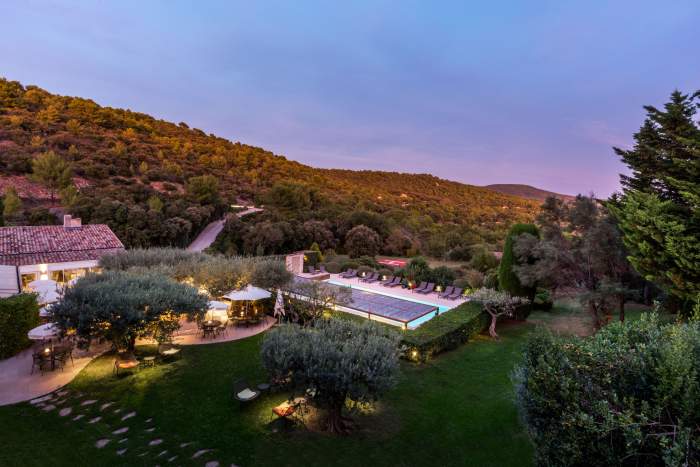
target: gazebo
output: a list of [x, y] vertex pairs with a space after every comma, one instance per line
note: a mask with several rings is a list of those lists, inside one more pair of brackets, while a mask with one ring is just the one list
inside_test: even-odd
[[248, 284], [246, 287], [239, 290], [235, 290], [227, 293], [222, 298], [232, 302], [232, 318], [235, 323], [250, 322], [257, 322], [262, 318], [263, 311], [256, 302], [269, 298], [273, 295], [268, 291]]

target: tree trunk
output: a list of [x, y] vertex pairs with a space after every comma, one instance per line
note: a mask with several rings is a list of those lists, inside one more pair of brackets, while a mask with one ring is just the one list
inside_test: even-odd
[[626, 300], [623, 294], [619, 298], [619, 318], [620, 322], [624, 322], [625, 318], [625, 306]]
[[136, 338], [135, 336], [131, 336], [129, 337], [128, 346], [128, 351], [132, 352], [135, 350], [135, 346]]
[[496, 332], [496, 325], [498, 316], [495, 314], [491, 314], [491, 322], [489, 328], [489, 333], [492, 338], [496, 340], [499, 340], [499, 336]]
[[328, 431], [335, 434], [347, 434], [349, 430], [346, 421], [342, 415], [342, 410], [344, 403], [344, 401], [340, 403], [333, 403], [329, 406], [328, 406], [326, 423]]

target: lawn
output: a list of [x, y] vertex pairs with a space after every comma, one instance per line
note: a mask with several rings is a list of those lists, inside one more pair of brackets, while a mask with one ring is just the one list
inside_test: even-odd
[[[11, 448], [0, 450], [0, 465], [168, 465], [167, 458], [178, 454], [176, 465], [202, 465], [209, 460], [218, 460], [223, 465], [358, 465], [461, 465], [488, 466], [531, 465], [532, 449], [516, 414], [509, 374], [519, 356], [519, 349], [534, 326], [527, 324], [511, 324], [500, 327], [502, 339], [499, 343], [482, 337], [421, 367], [404, 363], [399, 384], [377, 406], [374, 412], [359, 416], [360, 429], [351, 436], [340, 437], [306, 431], [301, 428], [280, 430], [280, 423], [270, 423], [270, 408], [285, 399], [285, 394], [266, 395], [244, 407], [230, 399], [231, 384], [236, 377], [245, 377], [254, 384], [266, 379], [258, 357], [262, 335], [230, 343], [186, 347], [178, 361], [131, 375], [115, 377], [111, 373], [112, 358], [106, 357], [95, 360], [68, 386], [72, 396], [65, 404], [74, 408], [70, 416], [60, 417], [57, 409], [47, 413], [27, 403], [0, 408], [0, 423], [3, 428], [3, 445]], [[112, 440], [99, 450], [94, 444], [101, 438]], [[192, 461], [192, 454], [202, 449], [213, 449]], [[129, 426], [126, 434], [113, 435], [112, 430]], [[116, 403], [101, 412], [99, 406], [107, 401]], [[122, 423], [121, 417], [132, 411], [137, 413]], [[95, 399], [99, 401], [82, 407], [81, 401]], [[85, 421], [97, 416], [103, 417], [91, 425]], [[85, 413], [82, 419], [73, 422], [72, 416]], [[156, 446], [147, 446], [152, 440], [163, 440]], [[120, 456], [115, 453], [125, 447], [127, 452]]]

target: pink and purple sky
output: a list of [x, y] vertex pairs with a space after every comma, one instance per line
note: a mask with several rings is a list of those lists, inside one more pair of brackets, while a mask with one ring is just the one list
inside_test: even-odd
[[7, 0], [0, 3], [0, 75], [58, 93], [92, 98], [100, 104], [128, 108], [254, 145], [314, 166], [422, 172], [472, 184], [523, 183], [569, 194], [594, 192], [603, 197], [618, 189], [618, 173], [623, 169], [610, 146], [629, 146], [643, 118], [645, 104], [662, 105], [672, 90], [692, 91], [700, 89], [700, 54], [698, 50], [699, 0], [541, 1], [537, 0], [476, 2], [461, 1], [255, 2], [123, 1], [107, 2]]

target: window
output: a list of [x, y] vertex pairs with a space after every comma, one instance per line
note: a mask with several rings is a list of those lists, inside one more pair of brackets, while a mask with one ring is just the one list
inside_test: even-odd
[[35, 273], [29, 273], [27, 274], [21, 274], [21, 286], [23, 290], [29, 289], [28, 288], [28, 284], [33, 281], [37, 279], [37, 274]]

